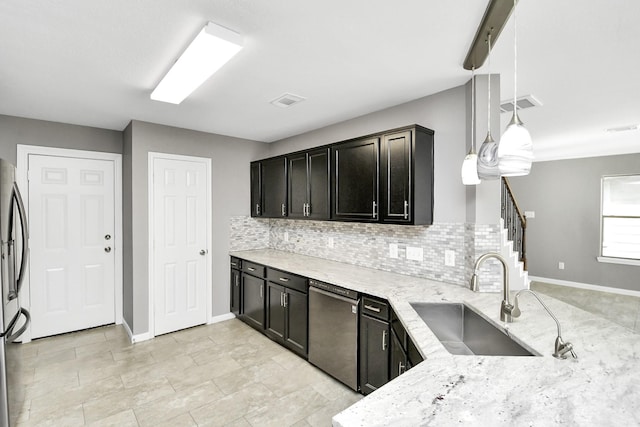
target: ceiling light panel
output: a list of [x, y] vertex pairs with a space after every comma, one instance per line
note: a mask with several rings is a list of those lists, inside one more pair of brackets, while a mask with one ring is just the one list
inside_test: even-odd
[[151, 94], [151, 99], [168, 103], [179, 104], [242, 49], [243, 45], [242, 36], [235, 32], [211, 22], [209, 22], [200, 32], [170, 69]]
[[269, 102], [274, 105], [282, 108], [286, 108], [303, 101], [307, 98], [289, 93], [286, 93]]

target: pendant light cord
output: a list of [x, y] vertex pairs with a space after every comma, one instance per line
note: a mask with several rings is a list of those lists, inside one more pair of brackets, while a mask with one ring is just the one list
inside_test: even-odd
[[472, 148], [472, 152], [475, 153], [476, 152], [475, 135], [475, 66], [472, 66], [472, 112], [471, 123], [472, 131], [471, 129]]
[[513, 16], [514, 18], [514, 97], [513, 104], [514, 114], [516, 114], [517, 108], [517, 49], [517, 7], [516, 9], [517, 4], [517, 0], [514, 0]]
[[488, 116], [487, 114], [488, 120], [488, 125], [487, 130], [489, 136], [491, 133], [491, 30], [494, 28], [491, 28], [487, 38], [488, 48]]

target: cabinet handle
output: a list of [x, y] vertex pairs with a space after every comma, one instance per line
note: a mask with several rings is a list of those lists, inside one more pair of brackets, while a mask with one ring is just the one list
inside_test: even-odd
[[263, 296], [263, 287], [264, 286], [260, 285], [260, 297], [262, 300]]
[[403, 374], [406, 370], [406, 366], [401, 363], [403, 362], [399, 362], [398, 369], [398, 375], [399, 375]]
[[374, 312], [379, 313], [381, 312], [381, 309], [370, 305], [364, 305], [364, 309], [365, 308]]
[[238, 287], [239, 285], [239, 279], [240, 279], [239, 275], [235, 277], [235, 286]]
[[282, 216], [285, 216], [286, 214], [286, 208], [285, 204], [281, 204], [281, 212]]
[[233, 262], [231, 262], [231, 266], [236, 267], [237, 267], [237, 263]]
[[388, 331], [384, 330], [382, 332], [382, 351], [386, 351], [387, 347], [387, 332]]
[[252, 272], [256, 270], [256, 269], [252, 267], [248, 267], [247, 269]]
[[377, 217], [377, 205], [376, 201], [373, 201], [372, 206], [372, 215], [375, 220]]
[[310, 203], [307, 203], [306, 210], [307, 208], [306, 216], [308, 217], [310, 216], [311, 208]]
[[405, 200], [404, 203], [404, 219], [408, 219], [408, 201]]
[[284, 307], [284, 293], [281, 292], [280, 297], [280, 303], [281, 307]]
[[288, 294], [285, 293], [283, 294], [284, 298], [284, 307], [286, 308], [288, 305]]
[[260, 205], [258, 204], [256, 204], [255, 210], [256, 216], [260, 216]]
[[289, 278], [281, 277], [280, 276], [279, 281], [286, 282], [288, 282], [290, 279]]

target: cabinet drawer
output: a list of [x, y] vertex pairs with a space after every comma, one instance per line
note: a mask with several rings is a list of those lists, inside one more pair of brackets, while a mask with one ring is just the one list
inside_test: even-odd
[[242, 264], [240, 259], [235, 257], [231, 257], [230, 262], [230, 267], [234, 269], [240, 269], [242, 268]]
[[367, 296], [362, 296], [362, 314], [363, 314], [385, 321], [389, 321], [389, 306], [387, 302]]
[[265, 277], [265, 267], [262, 265], [243, 260], [242, 265], [242, 271], [247, 272], [247, 273], [257, 277], [261, 277], [261, 278]]
[[302, 292], [307, 293], [307, 278], [296, 275], [271, 268], [267, 268], [267, 279], [271, 282], [279, 284], [286, 287], [298, 290]]

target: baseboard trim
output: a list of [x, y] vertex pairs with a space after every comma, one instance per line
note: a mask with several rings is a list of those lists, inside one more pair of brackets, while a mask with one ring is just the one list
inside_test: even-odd
[[130, 327], [124, 318], [122, 320], [122, 324], [129, 337], [131, 343], [135, 344], [135, 343], [144, 341], [149, 340], [153, 338], [149, 332], [141, 334], [135, 335], [132, 332]]
[[531, 282], [539, 282], [562, 286], [609, 293], [629, 296], [640, 297], [640, 291], [609, 287], [600, 285], [588, 284], [582, 283], [563, 280], [540, 277], [530, 275], [529, 278]]
[[225, 314], [211, 317], [207, 323], [208, 324], [212, 324], [232, 319], [236, 317], [233, 313], [230, 312]]

